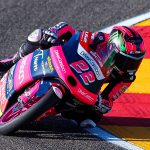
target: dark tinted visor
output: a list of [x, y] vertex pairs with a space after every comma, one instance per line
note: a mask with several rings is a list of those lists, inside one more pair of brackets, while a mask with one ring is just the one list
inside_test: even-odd
[[134, 55], [130, 55], [120, 52], [121, 53], [117, 53], [115, 60], [115, 66], [121, 71], [126, 72], [127, 70], [131, 70], [136, 71], [138, 68], [144, 56], [144, 54], [136, 54], [136, 57], [134, 53]]

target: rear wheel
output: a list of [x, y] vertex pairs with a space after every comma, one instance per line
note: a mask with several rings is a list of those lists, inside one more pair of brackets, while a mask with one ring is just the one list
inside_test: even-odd
[[14, 132], [19, 129], [22, 125], [37, 118], [37, 117], [43, 113], [49, 108], [55, 106], [55, 105], [60, 99], [56, 95], [52, 87], [47, 93], [47, 94], [42, 97], [42, 98], [37, 101], [32, 100], [32, 102], [25, 103], [25, 104], [18, 102], [14, 103], [3, 115], [0, 119], [0, 134], [4, 135], [8, 135]]

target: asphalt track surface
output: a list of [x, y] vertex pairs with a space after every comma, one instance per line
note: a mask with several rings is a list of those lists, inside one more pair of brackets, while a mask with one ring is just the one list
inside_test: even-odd
[[[67, 21], [71, 25], [76, 28], [82, 30], [95, 31], [113, 24], [124, 20], [150, 11], [150, 1], [146, 0], [106, 0], [49, 0], [40, 0], [42, 1], [34, 0], [0, 0], [0, 58], [7, 57], [15, 53], [21, 44], [25, 39], [29, 33], [33, 30], [37, 28], [46, 28], [55, 24], [61, 21]], [[21, 150], [19, 149], [36, 150], [59, 149], [63, 150], [72, 149], [88, 149], [86, 150], [95, 149], [95, 150], [104, 149], [108, 150], [109, 149], [117, 150], [122, 149], [114, 145], [110, 144], [95, 137], [85, 132], [67, 120], [60, 117], [54, 118], [49, 118], [38, 123], [32, 123], [25, 126], [20, 130], [12, 136], [0, 136], [0, 149], [3, 150]]]

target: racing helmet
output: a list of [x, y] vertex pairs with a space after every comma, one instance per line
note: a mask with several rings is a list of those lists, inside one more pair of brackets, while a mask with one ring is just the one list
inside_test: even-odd
[[145, 52], [144, 43], [142, 38], [138, 32], [131, 28], [124, 26], [114, 26], [110, 34], [107, 46], [107, 51], [108, 57], [104, 64], [105, 67], [107, 68], [112, 67], [116, 69], [119, 73], [130, 72], [136, 72], [145, 54]]

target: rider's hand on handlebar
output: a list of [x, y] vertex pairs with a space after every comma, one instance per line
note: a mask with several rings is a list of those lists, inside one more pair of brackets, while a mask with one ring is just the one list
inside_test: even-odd
[[50, 43], [54, 44], [56, 41], [58, 37], [58, 34], [56, 29], [54, 28], [49, 28], [49, 29], [44, 31], [43, 39]]
[[49, 28], [48, 30], [44, 30], [43, 33], [43, 37], [41, 41], [41, 48], [43, 49], [48, 48], [53, 45], [55, 45], [58, 38], [58, 34], [56, 29], [54, 28]]
[[102, 99], [101, 95], [99, 94], [97, 102], [95, 106], [95, 108], [99, 110], [100, 112], [104, 114], [110, 111], [111, 111], [113, 104], [113, 100], [110, 100]]

